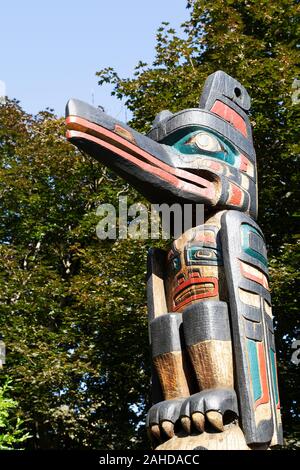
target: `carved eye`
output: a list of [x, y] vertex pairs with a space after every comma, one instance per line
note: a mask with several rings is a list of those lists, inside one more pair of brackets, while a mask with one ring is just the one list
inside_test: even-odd
[[199, 132], [194, 138], [194, 142], [193, 142], [199, 149], [211, 152], [219, 152], [223, 150], [218, 140], [212, 135], [208, 133], [204, 132]]
[[206, 254], [205, 250], [199, 250], [195, 251], [193, 255], [195, 257], [193, 258], [200, 259], [204, 256], [203, 255], [205, 256]]

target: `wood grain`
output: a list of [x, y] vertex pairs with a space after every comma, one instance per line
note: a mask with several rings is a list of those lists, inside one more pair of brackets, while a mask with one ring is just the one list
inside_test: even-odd
[[187, 367], [184, 360], [184, 355], [180, 351], [176, 351], [163, 354], [154, 358], [153, 361], [163, 391], [164, 397], [166, 400], [184, 397], [188, 397], [190, 394], [188, 383], [185, 375], [188, 374]]
[[228, 387], [233, 388], [233, 375], [232, 352], [232, 348], [231, 341], [207, 340], [187, 348], [194, 368], [198, 385], [200, 390], [209, 388]]
[[224, 432], [218, 433], [209, 433], [205, 432], [197, 435], [187, 435], [183, 433], [179, 433], [171, 439], [157, 447], [156, 450], [196, 450], [199, 448], [202, 450], [251, 450], [246, 443], [244, 435], [240, 427], [236, 425], [232, 425], [225, 428]]

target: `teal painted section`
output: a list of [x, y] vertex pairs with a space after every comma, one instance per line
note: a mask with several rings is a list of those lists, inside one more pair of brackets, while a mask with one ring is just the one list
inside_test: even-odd
[[273, 388], [275, 396], [275, 401], [277, 406], [279, 399], [278, 388], [277, 379], [276, 366], [275, 353], [271, 348], [270, 351], [270, 355], [272, 372], [272, 376]]
[[255, 228], [248, 224], [242, 224], [241, 226], [241, 230], [242, 248], [245, 253], [252, 257], [253, 257], [261, 262], [264, 266], [268, 267], [268, 263], [266, 258], [260, 253], [254, 250], [250, 247], [249, 240], [250, 232], [254, 233], [261, 238], [261, 236], [257, 230]]
[[[184, 155], [196, 155], [213, 158], [220, 160], [229, 164], [235, 167], [239, 167], [238, 156], [238, 152], [228, 143], [216, 133], [209, 129], [204, 128], [199, 126], [196, 131], [195, 128], [185, 129], [185, 134], [175, 142], [172, 143], [172, 147], [177, 154]], [[200, 149], [193, 143], [189, 143], [190, 140], [200, 132], [206, 132], [211, 135], [217, 139], [222, 149], [222, 151], [213, 152]], [[167, 139], [163, 142], [168, 144]]]
[[262, 395], [262, 388], [261, 384], [258, 357], [256, 342], [252, 340], [248, 339], [245, 341], [247, 342], [247, 346], [248, 354], [250, 365], [250, 370], [251, 376], [254, 401], [257, 401]]
[[214, 265], [220, 265], [223, 263], [222, 256], [219, 250], [215, 249], [215, 248], [199, 246], [191, 246], [193, 247], [189, 247], [186, 251], [187, 255], [187, 260], [188, 262], [195, 261], [203, 261], [207, 260], [210, 263]]
[[172, 260], [173, 268], [175, 272], [177, 272], [181, 269], [181, 265], [180, 258], [178, 257], [174, 257]]

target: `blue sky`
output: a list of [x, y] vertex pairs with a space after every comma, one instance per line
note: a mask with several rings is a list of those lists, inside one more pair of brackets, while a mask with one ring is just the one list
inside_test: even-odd
[[120, 101], [110, 95], [110, 86], [98, 87], [95, 72], [108, 66], [113, 66], [121, 77], [129, 77], [133, 75], [134, 67], [139, 60], [152, 62], [155, 52], [155, 33], [162, 21], [168, 21], [177, 30], [181, 23], [187, 19], [186, 0], [117, 0], [113, 1], [103, 0], [51, 0], [47, 2], [39, 0], [8, 0], [0, 3], [0, 42], [1, 46], [0, 79], [5, 82], [7, 96], [20, 100], [23, 107], [27, 112], [35, 113], [47, 107], [53, 108], [58, 115], [63, 115], [66, 101], [72, 96], [91, 103], [93, 94], [95, 105], [101, 104], [109, 114], [121, 120], [126, 118], [125, 108]]

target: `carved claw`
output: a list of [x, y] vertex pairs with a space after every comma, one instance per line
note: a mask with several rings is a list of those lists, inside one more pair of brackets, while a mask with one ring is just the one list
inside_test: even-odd
[[169, 439], [173, 437], [174, 435], [174, 423], [173, 423], [170, 421], [162, 421], [161, 423], [161, 427], [165, 434]]
[[187, 434], [190, 434], [191, 432], [191, 420], [188, 416], [184, 416], [182, 417], [181, 418], [181, 422], [182, 426]]
[[230, 411], [233, 421], [238, 415], [238, 408], [236, 395], [234, 389], [225, 388], [220, 389], [208, 389], [193, 395], [186, 399], [181, 406], [180, 415], [181, 422], [184, 429], [189, 435], [192, 431], [193, 426], [200, 433], [204, 431], [205, 426], [205, 422], [209, 423], [214, 429], [220, 432], [224, 431], [223, 417], [226, 412]]
[[201, 433], [204, 431], [205, 421], [205, 417], [203, 413], [199, 412], [194, 412], [192, 415], [192, 420], [193, 424], [199, 433]]
[[180, 415], [181, 406], [185, 399], [181, 398], [180, 399], [168, 400], [160, 402], [152, 406], [148, 413], [147, 418], [147, 428], [151, 438], [160, 441], [168, 440], [174, 436], [174, 426]]
[[221, 432], [224, 431], [223, 419], [223, 415], [217, 411], [209, 411], [206, 413], [206, 417], [213, 427]]

